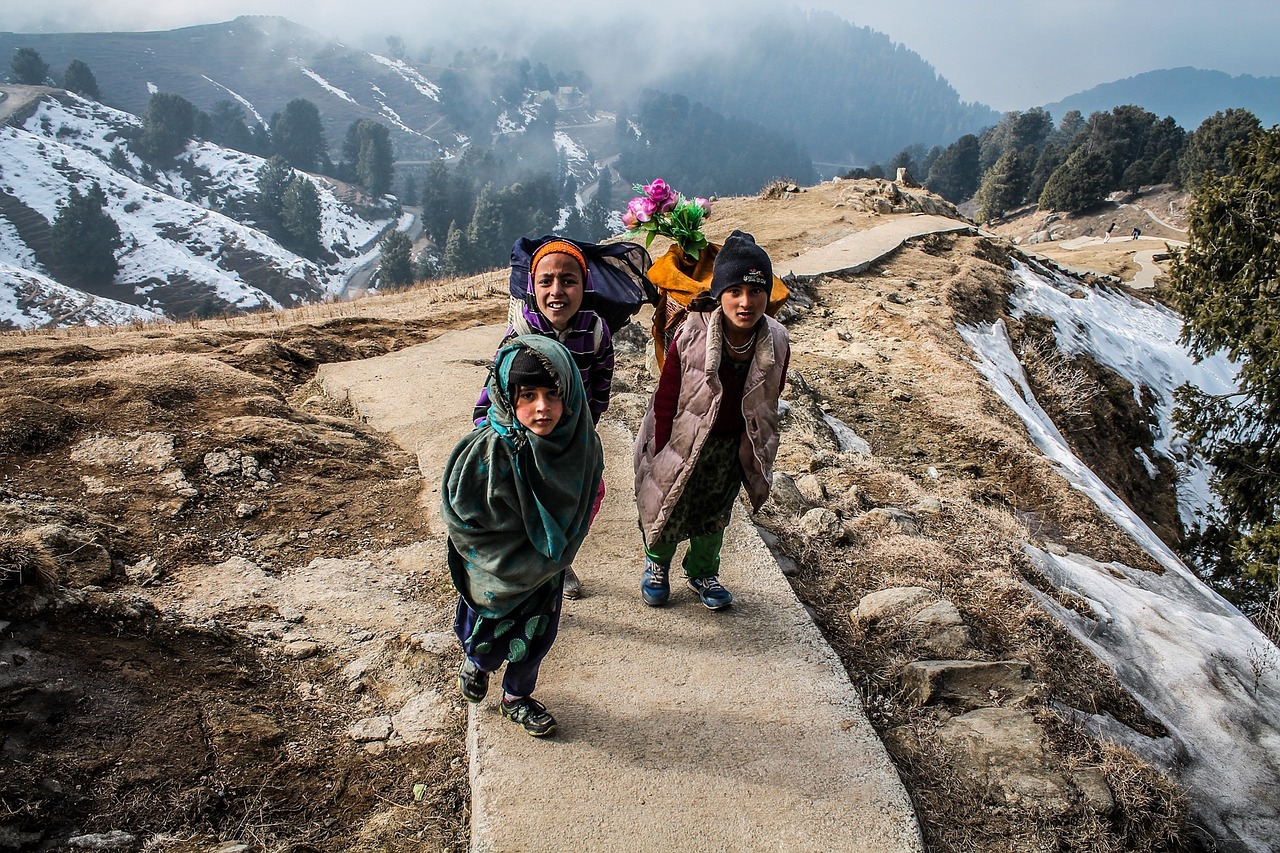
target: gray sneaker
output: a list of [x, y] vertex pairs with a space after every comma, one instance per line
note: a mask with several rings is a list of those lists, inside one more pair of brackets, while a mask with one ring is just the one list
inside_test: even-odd
[[580, 597], [581, 593], [581, 582], [571, 565], [564, 570], [563, 581], [563, 594], [566, 599], [576, 599]]

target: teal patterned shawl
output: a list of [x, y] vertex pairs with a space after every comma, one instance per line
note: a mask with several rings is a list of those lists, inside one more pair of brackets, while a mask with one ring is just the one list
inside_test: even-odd
[[[497, 353], [487, 384], [490, 406], [487, 419], [458, 443], [446, 463], [442, 485], [442, 514], [452, 545], [449, 563], [454, 584], [473, 611], [488, 618], [504, 617], [540, 586], [571, 564], [586, 534], [592, 505], [603, 473], [603, 455], [587, 404], [580, 375], [568, 350], [558, 341], [539, 335], [518, 336]], [[534, 435], [516, 420], [509, 390], [509, 369], [520, 348], [532, 349], [559, 381], [564, 409], [560, 422], [546, 438]]]

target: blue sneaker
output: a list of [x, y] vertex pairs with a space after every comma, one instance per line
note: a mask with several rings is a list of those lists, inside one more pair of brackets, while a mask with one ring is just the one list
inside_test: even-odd
[[670, 595], [669, 566], [646, 558], [640, 586], [642, 599], [648, 605], [654, 607], [660, 607], [666, 604]]
[[733, 601], [733, 596], [726, 588], [722, 586], [717, 575], [704, 578], [687, 578], [688, 585], [698, 594], [703, 605], [711, 610], [719, 610], [730, 606]]

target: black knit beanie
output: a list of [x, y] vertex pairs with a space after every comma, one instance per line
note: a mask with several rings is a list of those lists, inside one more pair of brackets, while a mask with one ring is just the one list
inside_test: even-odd
[[520, 388], [558, 388], [559, 384], [549, 367], [530, 348], [522, 347], [512, 359], [508, 372], [508, 385], [510, 397], [514, 401], [517, 397]]
[[725, 289], [731, 286], [745, 284], [762, 286], [769, 292], [772, 288], [772, 265], [767, 253], [757, 245], [752, 235], [735, 229], [715, 256], [710, 292], [712, 297], [718, 300]]

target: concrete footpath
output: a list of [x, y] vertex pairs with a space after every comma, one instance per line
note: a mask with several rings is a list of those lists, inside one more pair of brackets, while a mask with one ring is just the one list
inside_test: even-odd
[[855, 274], [863, 272], [878, 260], [899, 248], [904, 241], [930, 233], [977, 232], [972, 224], [940, 216], [923, 214], [888, 219], [881, 225], [848, 235], [828, 245], [811, 249], [788, 261], [775, 262], [775, 273], [781, 276], [789, 273], [801, 279], [806, 279], [829, 274]]
[[[911, 804], [840, 662], [796, 598], [740, 504], [726, 538], [722, 579], [738, 598], [731, 609], [716, 613], [704, 609], [688, 587], [676, 586], [669, 606], [652, 610], [638, 599], [641, 546], [632, 488], [630, 432], [606, 417], [600, 427], [606, 455], [608, 496], [576, 564], [586, 591], [580, 600], [567, 602], [559, 638], [545, 664], [536, 694], [557, 717], [561, 728], [553, 739], [535, 740], [497, 714], [496, 694], [468, 711], [472, 790], [472, 849], [476, 851], [918, 851], [923, 849]], [[323, 366], [319, 379], [329, 395], [348, 399], [367, 422], [418, 455], [434, 503], [445, 458], [464, 431], [489, 358], [505, 328], [491, 325], [445, 334], [432, 342], [370, 360]]]
[[[648, 608], [638, 597], [642, 550], [633, 493], [631, 433], [606, 415], [599, 428], [606, 456], [607, 498], [576, 563], [585, 595], [566, 604], [560, 635], [542, 670], [536, 695], [556, 715], [560, 728], [554, 739], [532, 739], [497, 713], [498, 684], [483, 703], [469, 708], [468, 746], [472, 787], [472, 851], [638, 851], [696, 853], [719, 851], [852, 851], [910, 853], [924, 849], [911, 803], [840, 662], [793, 593], [740, 502], [726, 536], [721, 578], [737, 599], [728, 611], [708, 612], [684, 584], [677, 585], [666, 608]], [[368, 422], [417, 455], [429, 489], [425, 509], [438, 532], [438, 485], [447, 455], [468, 428], [470, 411], [505, 326], [484, 326], [445, 334], [432, 342], [371, 360], [322, 366], [318, 377], [329, 395], [348, 400]], [[809, 276], [863, 269], [911, 237], [935, 231], [970, 230], [966, 223], [930, 216], [895, 219], [779, 265], [779, 271]]]

